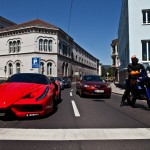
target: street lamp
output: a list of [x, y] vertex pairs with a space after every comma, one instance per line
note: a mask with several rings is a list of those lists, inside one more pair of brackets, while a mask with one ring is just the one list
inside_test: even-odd
[[107, 74], [107, 82], [108, 80], [109, 72], [105, 73]]

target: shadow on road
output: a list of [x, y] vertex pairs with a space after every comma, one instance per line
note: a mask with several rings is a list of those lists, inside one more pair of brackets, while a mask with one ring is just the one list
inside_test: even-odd
[[58, 105], [62, 102], [62, 98], [61, 100], [57, 101], [57, 103], [56, 103], [52, 112], [45, 115], [46, 116], [41, 116], [27, 117], [19, 118], [14, 115], [16, 114], [14, 114], [10, 111], [7, 112], [4, 116], [0, 116], [0, 120], [5, 121], [12, 121], [16, 120], [20, 121], [25, 120], [35, 120], [44, 119], [49, 117], [55, 114], [58, 110]]

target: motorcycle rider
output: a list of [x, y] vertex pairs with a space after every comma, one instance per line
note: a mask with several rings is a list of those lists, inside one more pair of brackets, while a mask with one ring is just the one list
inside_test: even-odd
[[121, 106], [125, 105], [124, 104], [125, 99], [130, 97], [130, 92], [131, 88], [133, 88], [131, 84], [131, 82], [133, 78], [133, 76], [131, 74], [132, 71], [141, 72], [142, 72], [145, 77], [147, 77], [147, 73], [143, 65], [137, 62], [140, 60], [135, 56], [137, 55], [133, 55], [131, 58], [131, 62], [128, 66], [127, 69], [128, 67], [128, 75], [129, 73], [128, 78], [126, 81], [126, 88], [123, 96], [124, 100], [123, 98], [122, 101], [120, 105]]

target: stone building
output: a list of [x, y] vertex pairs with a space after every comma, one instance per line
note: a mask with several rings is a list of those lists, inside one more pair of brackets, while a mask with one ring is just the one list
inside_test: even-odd
[[119, 73], [118, 72], [119, 66], [118, 51], [118, 39], [114, 39], [111, 44], [111, 55], [112, 63], [111, 67], [113, 68], [113, 72], [115, 81], [119, 81]]
[[[36, 72], [44, 74], [48, 76], [65, 76], [69, 77], [73, 79], [77, 76], [84, 74], [98, 74], [99, 60], [93, 56], [76, 43], [71, 36], [70, 36], [61, 29], [60, 28], [48, 23], [38, 19], [31, 21], [1, 29], [0, 30], [0, 77], [8, 77], [15, 73], [26, 72]], [[38, 68], [33, 68], [33, 59], [39, 58], [40, 64]]]

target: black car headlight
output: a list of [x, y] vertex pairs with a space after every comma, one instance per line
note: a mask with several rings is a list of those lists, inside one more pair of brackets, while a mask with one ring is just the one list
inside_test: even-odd
[[49, 90], [49, 89], [48, 85], [42, 95], [40, 95], [37, 99], [36, 97], [36, 101], [38, 101], [44, 98], [47, 94]]

